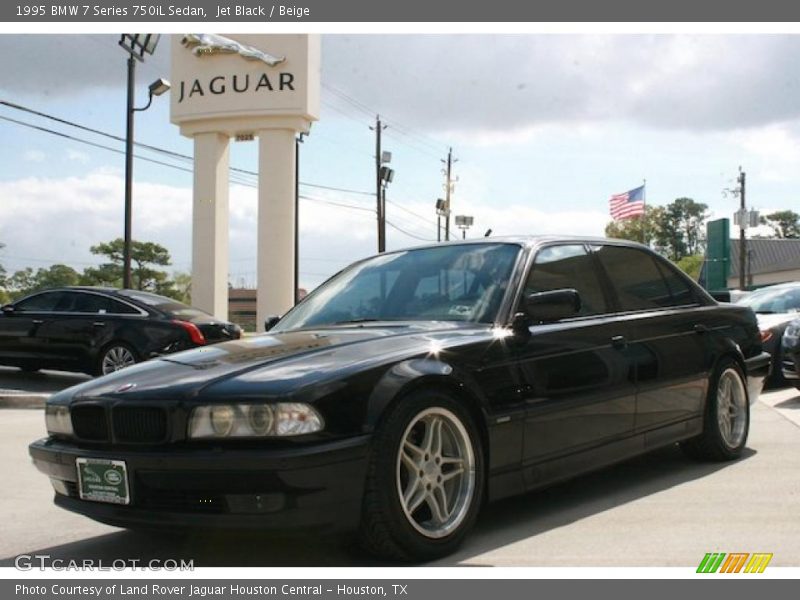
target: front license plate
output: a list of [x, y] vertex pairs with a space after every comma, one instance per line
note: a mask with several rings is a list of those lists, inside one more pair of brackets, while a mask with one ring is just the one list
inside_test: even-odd
[[124, 461], [88, 458], [77, 458], [76, 462], [78, 477], [79, 497], [84, 500], [129, 505], [130, 499], [126, 465]]

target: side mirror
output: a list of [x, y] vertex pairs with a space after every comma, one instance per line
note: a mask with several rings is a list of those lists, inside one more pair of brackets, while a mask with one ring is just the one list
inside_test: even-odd
[[15, 306], [11, 304], [7, 304], [2, 306], [2, 312], [5, 314], [11, 314], [15, 312]]
[[581, 300], [577, 291], [573, 289], [559, 289], [555, 290], [533, 293], [527, 296], [524, 301], [525, 311], [535, 322], [542, 323], [552, 322], [579, 315], [581, 308]]
[[265, 331], [269, 331], [279, 322], [280, 318], [279, 316], [274, 315], [268, 316], [265, 320]]

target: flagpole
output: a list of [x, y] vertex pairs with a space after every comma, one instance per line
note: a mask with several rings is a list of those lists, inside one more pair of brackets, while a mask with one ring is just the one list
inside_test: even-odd
[[646, 240], [646, 227], [647, 223], [646, 218], [646, 179], [643, 179], [643, 202], [642, 225], [642, 243], [650, 247]]

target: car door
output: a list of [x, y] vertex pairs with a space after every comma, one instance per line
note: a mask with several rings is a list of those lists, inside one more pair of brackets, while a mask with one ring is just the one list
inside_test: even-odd
[[53, 360], [66, 364], [73, 364], [85, 368], [91, 368], [97, 349], [113, 336], [115, 318], [123, 311], [118, 310], [119, 306], [126, 308], [122, 304], [102, 294], [90, 291], [65, 291], [56, 308], [57, 317], [46, 322], [42, 326], [40, 335], [46, 340], [48, 351]]
[[637, 388], [636, 430], [646, 430], [687, 419], [702, 413], [712, 353], [709, 346], [709, 333], [712, 328], [709, 311], [703, 311], [697, 295], [685, 278], [671, 265], [643, 249], [611, 245], [603, 245], [592, 248], [610, 281], [619, 309], [632, 325], [632, 335], [629, 345], [635, 364]]
[[[635, 384], [625, 340], [629, 333], [628, 324], [611, 316], [611, 303], [593, 256], [583, 244], [565, 244], [544, 247], [536, 254], [525, 284], [524, 294], [567, 288], [575, 289], [581, 297], [581, 310], [578, 316], [547, 324], [534, 324], [529, 327], [530, 336], [514, 350], [524, 383], [524, 395], [526, 407], [523, 460], [528, 465], [589, 448], [628, 435], [633, 431], [635, 408]], [[528, 485], [536, 485], [537, 471], [528, 469], [525, 474]]]
[[39, 293], [29, 296], [9, 306], [0, 317], [0, 359], [10, 364], [16, 364], [20, 361], [38, 367], [36, 363], [46, 357], [44, 340], [40, 335], [42, 325], [52, 317], [53, 311], [61, 296], [61, 292], [52, 291]]

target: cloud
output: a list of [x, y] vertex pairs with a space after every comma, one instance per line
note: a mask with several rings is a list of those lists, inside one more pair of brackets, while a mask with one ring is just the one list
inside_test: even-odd
[[24, 152], [22, 158], [27, 161], [32, 162], [40, 163], [45, 161], [46, 155], [43, 151], [39, 150], [32, 149]]
[[[793, 35], [530, 35], [323, 35], [323, 101], [363, 120], [380, 111], [389, 121], [432, 134], [451, 132], [515, 133], [546, 124], [577, 124], [624, 120], [651, 127], [702, 130], [732, 130], [800, 119], [800, 74], [794, 66], [800, 51], [800, 37]], [[0, 91], [14, 97], [34, 94], [57, 98], [89, 92], [93, 89], [122, 89], [125, 84], [124, 56], [115, 36], [95, 35], [0, 35]], [[155, 54], [139, 67], [149, 76], [162, 76], [169, 68], [169, 44], [163, 39]]]
[[[520, 131], [543, 124], [627, 120], [651, 127], [724, 130], [766, 124], [800, 117], [800, 75], [793, 66], [800, 49], [800, 38], [788, 35], [757, 36], [579, 35], [512, 35], [396, 36], [325, 36], [323, 48], [323, 81], [371, 108], [410, 126], [435, 131]], [[334, 93], [332, 101], [351, 112], [355, 108]]]
[[66, 158], [71, 161], [74, 161], [82, 164], [86, 164], [90, 161], [90, 157], [87, 153], [83, 152], [70, 148], [68, 148], [66, 152]]
[[[0, 223], [0, 241], [6, 245], [0, 256], [0, 262], [10, 271], [29, 266], [37, 267], [59, 262], [80, 268], [102, 261], [88, 251], [92, 245], [122, 236], [124, 179], [118, 170], [98, 170], [81, 177], [52, 178], [30, 177], [0, 182], [0, 196], [6, 199], [3, 219]], [[314, 200], [301, 200], [300, 225], [301, 285], [311, 288], [353, 261], [376, 253], [376, 221], [369, 202], [358, 202], [333, 192], [318, 190], [313, 193]], [[133, 238], [160, 243], [170, 250], [175, 271], [189, 271], [191, 267], [191, 245], [192, 201], [190, 188], [136, 181], [134, 187]], [[459, 205], [460, 212], [475, 216], [475, 225], [468, 236], [479, 238], [487, 228], [493, 228], [493, 235], [562, 233], [600, 235], [607, 218], [603, 212], [578, 210], [544, 211], [522, 202], [496, 207], [470, 201], [465, 187]], [[257, 234], [257, 192], [252, 188], [233, 184], [230, 191], [230, 281], [237, 285], [242, 281], [252, 286], [256, 278]], [[387, 231], [388, 250], [419, 245], [436, 237], [435, 224], [429, 205], [420, 203], [403, 203], [405, 210], [389, 205], [388, 218], [412, 237], [390, 227]], [[453, 225], [452, 235], [455, 240], [460, 233]]]

